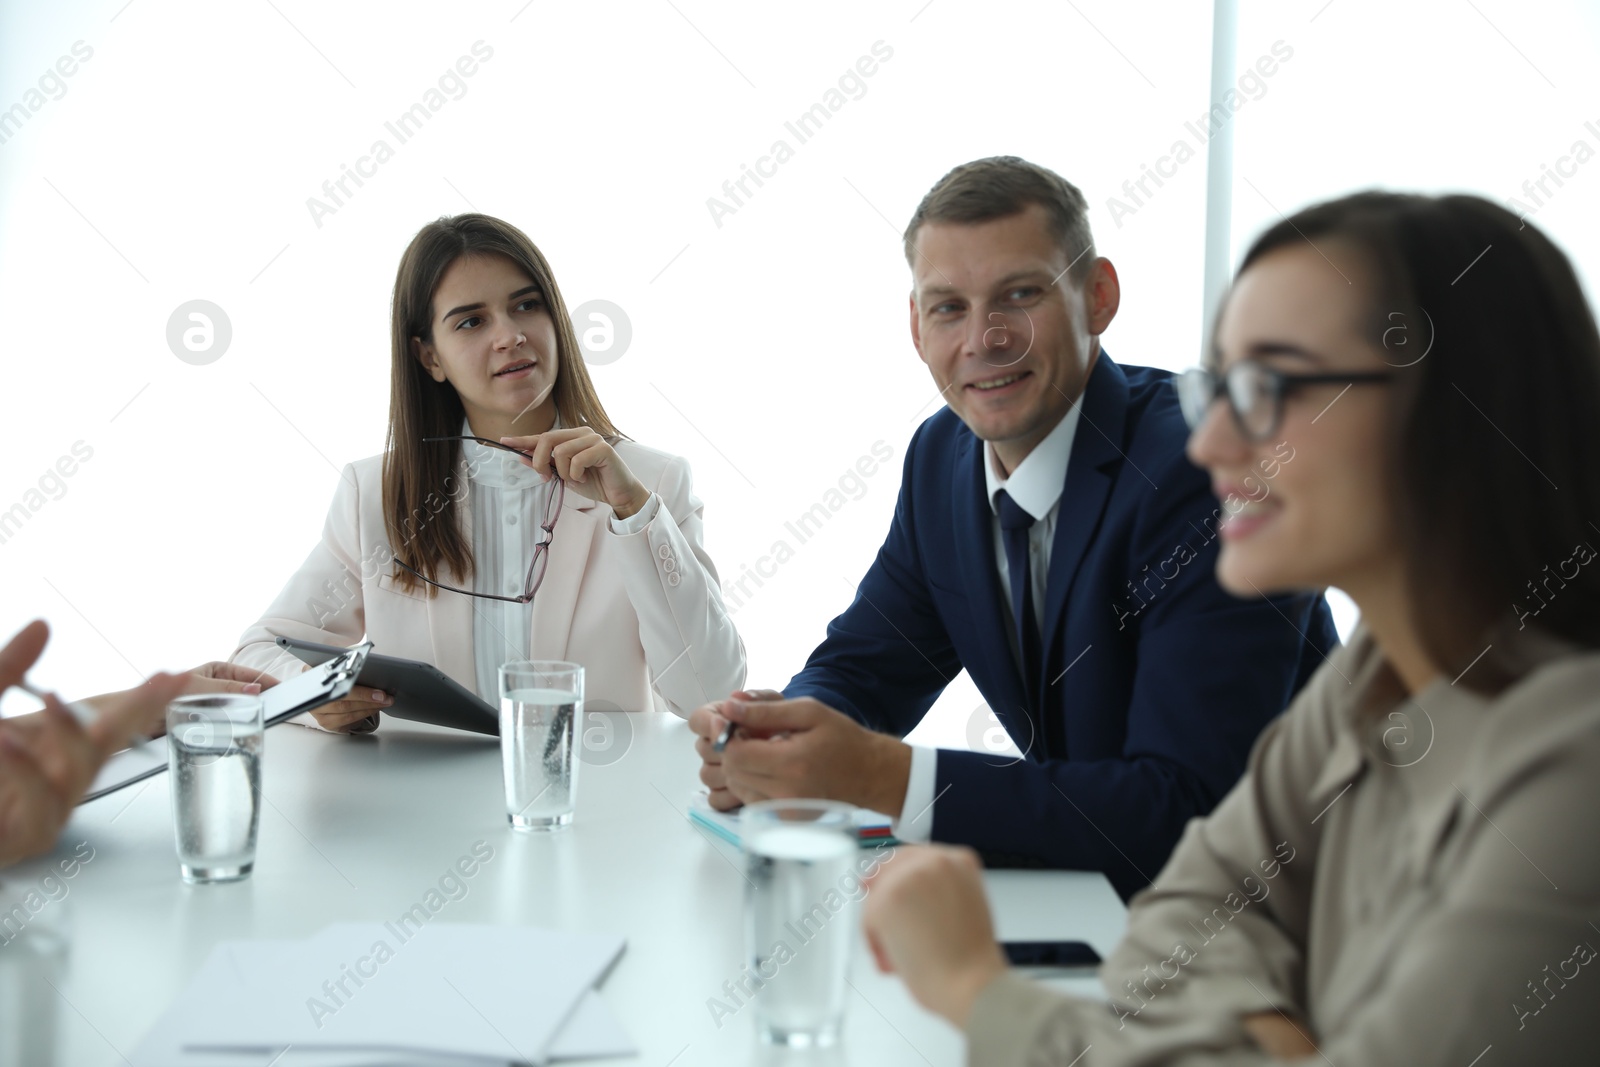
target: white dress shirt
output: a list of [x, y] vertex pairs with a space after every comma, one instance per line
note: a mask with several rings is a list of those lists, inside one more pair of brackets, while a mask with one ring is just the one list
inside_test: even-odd
[[[991, 527], [1002, 596], [1008, 621], [1015, 617], [997, 494], [1003, 490], [1036, 520], [1028, 532], [1033, 608], [1041, 636], [1045, 630], [1045, 605], [1050, 559], [1067, 469], [1081, 406], [1075, 403], [1050, 432], [1006, 478], [997, 472], [998, 460], [991, 445], [984, 445], [986, 489], [992, 512]], [[893, 829], [896, 837], [905, 842], [925, 842], [931, 839], [935, 796], [937, 749], [913, 744], [906, 797]], [[1007, 636], [1020, 672], [1021, 656], [1013, 626], [1007, 626]]]
[[[512, 596], [523, 594], [535, 544], [544, 538], [540, 525], [556, 483], [524, 465], [514, 453], [466, 440], [462, 443], [471, 485], [474, 575], [473, 592]], [[473, 629], [474, 652], [478, 695], [493, 707], [499, 704], [498, 670], [505, 662], [528, 658], [532, 644], [532, 605], [474, 598]], [[634, 534], [650, 522], [659, 508], [659, 499], [653, 491], [644, 508], [627, 519], [609, 519], [611, 533]], [[473, 435], [469, 423], [463, 422], [462, 435]]]

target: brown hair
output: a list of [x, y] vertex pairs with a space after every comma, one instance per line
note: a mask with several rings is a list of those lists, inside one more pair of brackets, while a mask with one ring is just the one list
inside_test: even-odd
[[1082, 283], [1095, 259], [1086, 198], [1079, 189], [1053, 171], [1015, 156], [996, 156], [961, 164], [944, 175], [922, 199], [904, 233], [904, 250], [908, 264], [915, 267], [915, 239], [924, 223], [980, 223], [1016, 214], [1037, 203], [1047, 210], [1051, 235], [1070, 259], [1072, 280]]
[[[473, 567], [471, 547], [463, 532], [457, 509], [466, 496], [466, 484], [456, 484], [462, 442], [423, 443], [422, 437], [458, 435], [465, 412], [453, 385], [434, 381], [412, 352], [411, 338], [432, 339], [432, 299], [449, 267], [464, 255], [500, 255], [510, 260], [538, 285], [554, 324], [557, 347], [557, 377], [552, 396], [564, 427], [587, 425], [612, 442], [622, 437], [605, 412], [586, 369], [568, 311], [548, 262], [531, 240], [516, 227], [487, 215], [472, 213], [441, 218], [422, 227], [404, 252], [396, 275], [391, 312], [391, 403], [383, 475], [384, 522], [394, 556], [431, 579], [440, 580], [439, 565], [447, 563], [458, 585], [470, 579]], [[424, 584], [399, 567], [393, 577], [408, 591]]]
[[[1405, 560], [1413, 622], [1430, 657], [1448, 677], [1466, 671], [1493, 641], [1495, 651], [1466, 676], [1465, 685], [1489, 693], [1503, 688], [1531, 666], [1494, 634], [1523, 606], [1531, 610], [1521, 622], [1584, 648], [1600, 647], [1600, 565], [1549, 578], [1600, 537], [1600, 332], [1568, 258], [1540, 230], [1501, 207], [1474, 195], [1426, 196], [1367, 191], [1310, 207], [1274, 225], [1253, 242], [1239, 273], [1276, 248], [1302, 241], [1337, 240], [1355, 248], [1370, 271], [1366, 331], [1396, 371], [1388, 439], [1391, 462], [1384, 490]], [[1542, 586], [1550, 601], [1528, 595]]]

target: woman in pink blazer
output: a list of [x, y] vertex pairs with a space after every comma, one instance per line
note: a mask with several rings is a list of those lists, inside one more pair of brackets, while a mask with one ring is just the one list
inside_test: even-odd
[[[680, 715], [742, 687], [746, 671], [745, 649], [722, 602], [716, 570], [702, 543], [702, 509], [685, 459], [634, 443], [611, 425], [586, 371], [565, 304], [545, 257], [521, 230], [487, 215], [465, 214], [430, 222], [409, 244], [397, 273], [391, 316], [391, 397], [387, 451], [345, 466], [320, 541], [262, 618], [243, 635], [232, 660], [281, 678], [305, 667], [273, 643], [279, 635], [345, 646], [369, 637], [383, 654], [430, 662], [493, 705], [498, 703], [497, 667], [515, 659], [561, 659], [584, 665], [588, 706], [629, 711], [668, 709]], [[314, 713], [318, 726], [361, 733], [374, 728], [388, 695], [366, 689]]]

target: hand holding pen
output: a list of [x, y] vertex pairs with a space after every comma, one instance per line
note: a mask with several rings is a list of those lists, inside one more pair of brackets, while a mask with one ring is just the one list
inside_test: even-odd
[[689, 718], [690, 727], [697, 735], [696, 748], [703, 761], [700, 773], [701, 780], [708, 788], [710, 805], [717, 810], [728, 811], [738, 808], [743, 803], [728, 790], [721, 768], [721, 755], [736, 735], [738, 726], [726, 716], [727, 705], [734, 700], [749, 702], [782, 699], [782, 695], [775, 690], [738, 690], [726, 700], [705, 705], [695, 710]]
[[[773, 690], [757, 690], [753, 691], [739, 691], [730, 695], [729, 699], [716, 706], [720, 717], [726, 718], [724, 712], [726, 705], [735, 701], [749, 702], [754, 701], [775, 701], [784, 699], [781, 693]], [[737, 732], [746, 730], [740, 724], [727, 719], [711, 748], [713, 752], [720, 753], [724, 751]], [[782, 733], [771, 736], [778, 737], [786, 736]]]

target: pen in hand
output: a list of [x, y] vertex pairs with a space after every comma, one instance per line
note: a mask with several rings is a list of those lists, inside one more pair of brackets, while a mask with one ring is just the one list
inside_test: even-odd
[[[731, 696], [726, 704], [738, 699], [741, 703], [760, 701], [783, 700], [782, 694], [772, 690], [762, 690], [758, 691], [741, 691]], [[723, 730], [712, 745], [712, 750], [717, 753], [723, 753], [741, 724], [729, 720]], [[773, 734], [773, 739], [786, 737], [788, 733]]]

